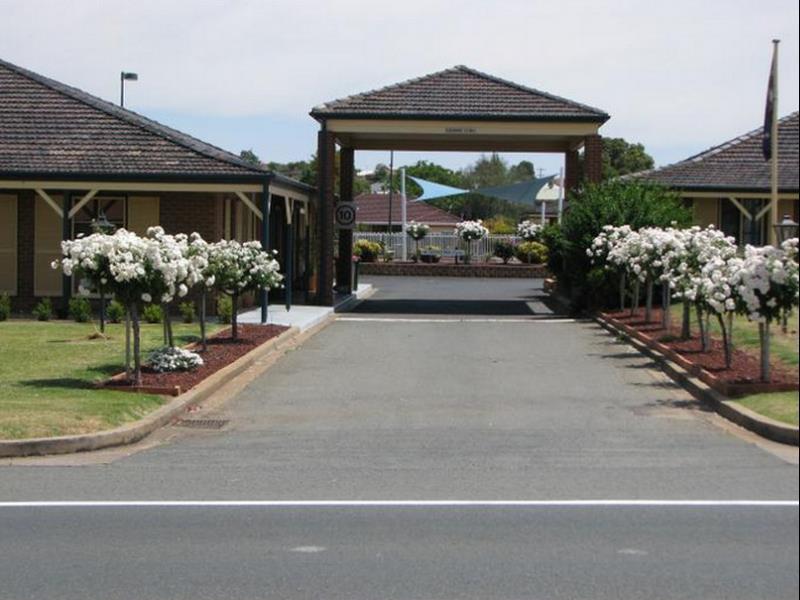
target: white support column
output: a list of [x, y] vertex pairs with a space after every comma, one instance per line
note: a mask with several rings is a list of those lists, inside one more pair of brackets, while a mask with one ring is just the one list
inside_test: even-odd
[[263, 219], [263, 214], [261, 210], [257, 207], [247, 195], [240, 191], [236, 191], [235, 193], [240, 200], [260, 219]]
[[402, 238], [402, 260], [407, 261], [407, 236], [406, 232], [407, 222], [407, 209], [406, 186], [406, 170], [404, 166], [401, 170], [401, 198]]

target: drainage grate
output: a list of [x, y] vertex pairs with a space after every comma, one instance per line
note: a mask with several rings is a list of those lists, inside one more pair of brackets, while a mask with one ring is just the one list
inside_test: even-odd
[[179, 419], [173, 424], [176, 426], [197, 429], [212, 429], [217, 430], [222, 428], [230, 422], [226, 419]]

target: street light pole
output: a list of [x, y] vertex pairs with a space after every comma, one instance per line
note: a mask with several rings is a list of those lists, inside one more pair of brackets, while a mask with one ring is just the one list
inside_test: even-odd
[[125, 81], [138, 81], [138, 73], [128, 72], [122, 71], [120, 75], [120, 106], [124, 108], [124, 89]]

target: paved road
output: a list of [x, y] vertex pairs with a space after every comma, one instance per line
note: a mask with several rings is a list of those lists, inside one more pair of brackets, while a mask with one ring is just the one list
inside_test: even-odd
[[[220, 432], [165, 432], [176, 438], [131, 456], [99, 465], [79, 456], [67, 467], [54, 460], [25, 461], [0, 468], [0, 500], [573, 500], [577, 499], [728, 500], [798, 500], [796, 453], [755, 446], [751, 437], [738, 435], [651, 368], [651, 364], [589, 322], [562, 320], [547, 307], [536, 281], [377, 280], [382, 291], [279, 362], [213, 415], [231, 420]], [[109, 598], [137, 595], [125, 585], [142, 578], [141, 597], [401, 598], [594, 598], [797, 597], [798, 508], [751, 506], [735, 507], [516, 507], [366, 508], [254, 507], [0, 508], [0, 553], [0, 579], [12, 591], [0, 597], [69, 597], [58, 584], [66, 581], [75, 597], [110, 587]], [[495, 312], [487, 315], [478, 300], [495, 299]]]

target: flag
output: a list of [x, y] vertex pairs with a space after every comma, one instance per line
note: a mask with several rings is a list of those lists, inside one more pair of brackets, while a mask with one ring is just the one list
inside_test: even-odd
[[765, 112], [762, 141], [762, 150], [765, 160], [770, 160], [772, 156], [772, 140], [773, 124], [776, 117], [775, 113], [777, 78], [777, 47], [774, 47], [773, 54], [768, 85]]

